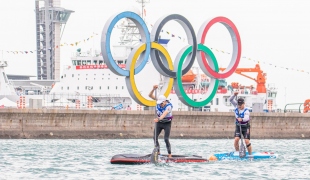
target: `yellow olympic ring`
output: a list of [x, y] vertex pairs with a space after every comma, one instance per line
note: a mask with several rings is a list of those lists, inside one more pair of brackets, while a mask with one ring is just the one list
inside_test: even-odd
[[[138, 59], [141, 53], [143, 53], [146, 49], [146, 44], [142, 44], [136, 51], [132, 51], [131, 53], [134, 53], [133, 56], [129, 71], [129, 78], [127, 75], [126, 80], [128, 77], [131, 85], [132, 86], [127, 88], [131, 88], [134, 95], [143, 105], [148, 106], [156, 106], [156, 101], [152, 100], [149, 100], [143, 97], [139, 92], [136, 85], [134, 77], [135, 71], [135, 66]], [[172, 70], [173, 70], [173, 63], [169, 54], [167, 50], [161, 45], [157, 43], [153, 42], [151, 42], [151, 48], [155, 49], [162, 53], [165, 57], [167, 60], [169, 69]], [[170, 93], [173, 86], [174, 79], [173, 78], [165, 77], [164, 76], [165, 80], [168, 80], [168, 86], [163, 94], [167, 97], [168, 97]]]

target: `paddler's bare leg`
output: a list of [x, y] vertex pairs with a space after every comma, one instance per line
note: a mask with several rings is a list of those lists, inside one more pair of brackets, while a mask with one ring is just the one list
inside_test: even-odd
[[245, 139], [245, 141], [249, 155], [253, 154], [252, 153], [252, 147], [249, 139]]
[[235, 150], [238, 151], [239, 151], [239, 142], [240, 138], [239, 137], [235, 137], [234, 144]]

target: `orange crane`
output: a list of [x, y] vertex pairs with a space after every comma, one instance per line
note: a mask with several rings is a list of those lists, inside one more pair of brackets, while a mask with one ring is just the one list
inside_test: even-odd
[[[235, 73], [239, 74], [250, 79], [254, 80], [257, 84], [257, 88], [256, 88], [258, 93], [266, 93], [266, 85], [265, 87], [266, 79], [266, 73], [263, 73], [263, 72], [260, 68], [259, 64], [257, 64], [256, 63], [255, 68], [237, 68], [235, 71]], [[253, 78], [247, 75], [243, 74], [245, 72], [254, 72], [258, 73], [256, 78]], [[221, 71], [223, 71], [227, 68], [220, 68]]]

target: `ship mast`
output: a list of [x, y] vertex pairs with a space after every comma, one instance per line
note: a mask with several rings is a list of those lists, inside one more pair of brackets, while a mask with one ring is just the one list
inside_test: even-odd
[[150, 3], [150, 0], [136, 0], [136, 2], [141, 3], [141, 16], [143, 20], [145, 20], [144, 18], [144, 14], [145, 10], [144, 12], [145, 9], [144, 8], [146, 3]]
[[[133, 23], [130, 19], [126, 18], [125, 20], [120, 23], [121, 24], [117, 26], [121, 31], [121, 33], [119, 45], [125, 46], [132, 47], [139, 43], [141, 38], [140, 35], [139, 31], [137, 27], [134, 22]], [[142, 11], [140, 13], [138, 9], [135, 9], [136, 13], [141, 16], [144, 21], [145, 21], [145, 17], [143, 11], [144, 13], [145, 4], [150, 2], [150, 0], [136, 0], [136, 2], [141, 3], [141, 7]]]

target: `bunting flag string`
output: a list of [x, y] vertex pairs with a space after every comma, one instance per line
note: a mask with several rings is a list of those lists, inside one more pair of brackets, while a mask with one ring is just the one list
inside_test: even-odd
[[[303, 70], [289, 67], [285, 67], [281, 66], [271, 63], [264, 61], [254, 59], [246, 56], [242, 56], [241, 58], [249, 61], [252, 61], [259, 64], [261, 63], [266, 64], [272, 66], [276, 68], [282, 68], [280, 69], [290, 70], [294, 71], [301, 72], [305, 73], [310, 74], [310, 72], [308, 71]], [[211, 50], [214, 52], [215, 51], [219, 53], [226, 54], [230, 54], [232, 53], [228, 52], [214, 48], [211, 47]]]
[[[55, 46], [55, 48], [59, 48], [63, 46], [76, 46], [83, 42], [85, 43], [91, 39], [92, 38], [98, 35], [98, 33], [93, 33], [92, 35], [87, 38], [83, 39], [85, 40], [78, 41], [71, 43], [62, 43], [58, 45]], [[36, 52], [38, 50], [22, 50], [24, 51], [18, 50], [0, 50], [1, 51], [4, 53], [5, 51], [5, 53], [18, 55], [19, 54], [31, 54]]]
[[[310, 74], [310, 72], [308, 71], [303, 70], [290, 67], [285, 67], [281, 66], [271, 63], [264, 61], [254, 59], [246, 56], [242, 56], [241, 58], [246, 60], [255, 62], [256, 63], [261, 63], [273, 66], [276, 68], [280, 68], [282, 69], [295, 71], [305, 73]], [[91, 36], [80, 41], [78, 41], [71, 43], [61, 43], [60, 45], [56, 45], [55, 49], [63, 46], [77, 46], [81, 43], [83, 42], [85, 43], [91, 39], [92, 38], [98, 35], [99, 34], [94, 32]], [[18, 54], [29, 54], [34, 53], [37, 51], [35, 50], [30, 50], [18, 51], [0, 50], [0, 51], [17, 55]], [[166, 31], [162, 29], [161, 32], [169, 35], [173, 38], [177, 38], [180, 40], [185, 41], [185, 38], [182, 38], [182, 37], [172, 33], [168, 31]], [[211, 47], [211, 51], [229, 55], [232, 53], [226, 51]], [[151, 23], [150, 25], [153, 27], [153, 26]]]
[[31, 54], [36, 52], [36, 50], [22, 50], [24, 51], [18, 50], [13, 50], [15, 51], [11, 50], [0, 50], [3, 54], [5, 51], [5, 53], [17, 55], [18, 54]]
[[93, 34], [87, 38], [86, 38], [82, 40], [71, 43], [65, 43], [67, 42], [63, 43], [59, 44], [61, 45], [57, 45], [54, 47], [58, 48], [64, 46], [78, 46], [80, 43], [84, 42], [85, 43], [91, 39], [92, 38], [93, 38], [99, 34], [94, 32], [93, 33]]
[[[286, 67], [275, 65], [277, 64], [268, 63], [264, 61], [256, 60], [252, 58], [244, 56], [242, 56], [242, 59], [244, 59], [255, 62], [256, 63], [261, 63], [261, 62], [265, 64], [269, 64], [270, 66], [274, 66], [276, 68], [280, 68], [288, 70], [298, 71], [299, 72], [303, 72], [309, 74], [310, 74], [310, 73], [308, 70], [307, 72], [303, 70], [297, 69]], [[162, 29], [161, 32], [164, 32], [168, 34], [169, 36], [171, 33], [171, 37], [178, 37], [178, 39], [183, 40], [184, 43], [185, 40], [186, 39], [179, 36], [177, 36], [168, 31], [166, 31]], [[211, 50], [224, 54], [226, 54], [230, 55], [231, 53], [226, 51], [220, 50], [216, 48], [211, 48]], [[153, 27], [152, 23], [151, 25], [150, 23], [151, 27]]]
[[[177, 35], [172, 33], [168, 31], [166, 31], [163, 29], [160, 31], [163, 33], [165, 33], [169, 35], [174, 38], [178, 38], [178, 39], [183, 41], [184, 43], [186, 39], [181, 37], [182, 36], [177, 36]], [[152, 28], [153, 26], [153, 25], [148, 23], [146, 24], [149, 24]]]

